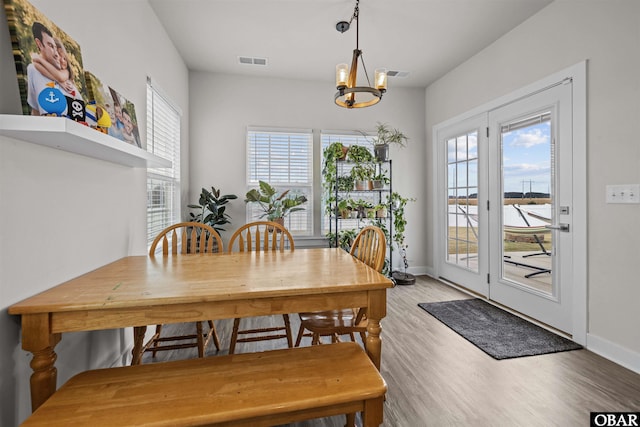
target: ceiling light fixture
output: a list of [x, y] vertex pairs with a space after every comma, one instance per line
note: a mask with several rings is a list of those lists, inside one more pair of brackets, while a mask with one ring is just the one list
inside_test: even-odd
[[[354, 12], [349, 22], [343, 21], [337, 23], [336, 28], [339, 32], [343, 33], [349, 29], [351, 23], [355, 18], [356, 24], [356, 50], [354, 48], [350, 71], [347, 64], [338, 64], [336, 67], [336, 87], [338, 91], [335, 96], [335, 103], [339, 106], [347, 108], [363, 108], [377, 104], [381, 99], [387, 88], [387, 78], [386, 69], [375, 69], [375, 86], [371, 85], [367, 71], [363, 59], [362, 52], [359, 48], [359, 0], [356, 0]], [[358, 59], [362, 64], [362, 68], [365, 74], [368, 86], [357, 86], [357, 75]]]

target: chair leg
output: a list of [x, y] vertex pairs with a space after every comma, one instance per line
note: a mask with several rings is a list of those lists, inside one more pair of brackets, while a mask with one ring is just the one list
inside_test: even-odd
[[[132, 358], [131, 365], [140, 365], [143, 352], [144, 341], [143, 342], [147, 327], [145, 326], [134, 327], [134, 348], [132, 351]], [[136, 351], [137, 348], [140, 351]]]
[[302, 323], [301, 323], [297, 336], [295, 344], [295, 347], [299, 347], [304, 333], [304, 329], [305, 329]]
[[204, 355], [204, 349], [203, 328], [202, 323], [203, 322], [200, 321], [196, 322], [196, 331], [197, 341], [198, 357], [203, 359]]
[[283, 314], [283, 320], [284, 320], [286, 336], [287, 340], [288, 348], [292, 348], [293, 346], [292, 334], [290, 324], [289, 314]]
[[220, 347], [219, 338], [216, 330], [213, 321], [209, 320], [208, 322], [212, 335], [212, 336], [216, 350], [217, 351], [221, 350], [220, 349]]
[[[155, 358], [156, 356], [157, 350], [158, 345], [159, 347], [159, 341], [156, 339], [154, 339], [153, 346], [152, 357]], [[156, 325], [156, 329], [154, 337], [160, 338], [161, 331], [162, 329], [162, 325]]]
[[238, 332], [239, 328], [240, 318], [235, 318], [234, 321], [229, 350], [229, 354], [234, 354], [235, 350], [236, 343], [238, 336]]
[[356, 414], [354, 413], [348, 413], [350, 414], [346, 414], [346, 422], [345, 427], [355, 427], [355, 418]]

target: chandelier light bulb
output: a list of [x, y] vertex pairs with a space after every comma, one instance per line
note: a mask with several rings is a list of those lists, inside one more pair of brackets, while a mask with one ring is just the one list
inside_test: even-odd
[[341, 64], [336, 65], [336, 87], [338, 88], [347, 86], [348, 72], [348, 65], [345, 63]]
[[386, 91], [387, 87], [387, 71], [385, 68], [375, 69], [375, 85], [376, 89], [383, 91]]

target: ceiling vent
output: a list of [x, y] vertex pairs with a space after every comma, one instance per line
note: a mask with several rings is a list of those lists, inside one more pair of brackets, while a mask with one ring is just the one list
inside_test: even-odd
[[238, 56], [238, 60], [240, 64], [266, 66], [267, 64], [267, 58], [251, 57]]
[[409, 76], [409, 72], [404, 71], [391, 70], [387, 71], [387, 77], [405, 78]]

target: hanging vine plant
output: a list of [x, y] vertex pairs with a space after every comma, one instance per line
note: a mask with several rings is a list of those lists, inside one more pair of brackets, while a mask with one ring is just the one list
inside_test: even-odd
[[405, 231], [407, 222], [405, 215], [405, 210], [406, 204], [410, 201], [415, 201], [415, 198], [404, 198], [399, 193], [395, 192], [391, 194], [391, 205], [393, 209], [393, 213], [394, 231], [392, 239], [399, 251], [402, 258], [404, 268], [404, 272], [393, 272], [392, 276], [397, 284], [412, 284], [416, 281], [414, 276], [406, 272], [408, 266], [408, 262], [406, 254], [406, 250], [408, 246], [405, 242]]

